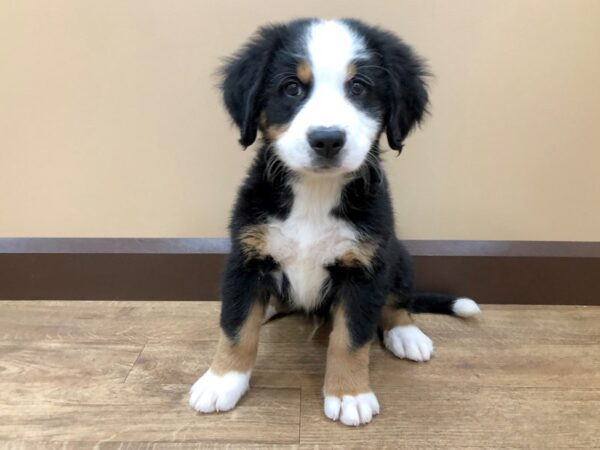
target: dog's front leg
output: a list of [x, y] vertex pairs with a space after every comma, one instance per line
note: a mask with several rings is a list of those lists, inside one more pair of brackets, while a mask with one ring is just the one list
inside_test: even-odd
[[265, 313], [265, 299], [261, 291], [259, 273], [237, 266], [234, 255], [230, 260], [224, 276], [222, 293], [221, 332], [214, 359], [209, 369], [195, 383], [191, 388], [189, 403], [192, 408], [205, 413], [227, 411], [233, 408], [248, 389], [251, 372], [256, 358], [260, 328], [263, 322]]
[[377, 322], [383, 297], [379, 300], [372, 297], [379, 295], [371, 289], [347, 289], [334, 312], [333, 327], [329, 341], [324, 388], [324, 414], [332, 420], [339, 420], [345, 425], [356, 426], [370, 422], [373, 416], [379, 414], [379, 403], [369, 384], [369, 351], [371, 342], [376, 332]]

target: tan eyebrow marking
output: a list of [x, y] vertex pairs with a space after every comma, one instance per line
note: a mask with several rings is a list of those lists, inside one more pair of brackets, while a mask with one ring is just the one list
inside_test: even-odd
[[310, 83], [312, 79], [312, 70], [308, 61], [304, 60], [298, 64], [296, 69], [296, 73], [299, 80], [306, 85]]
[[356, 74], [357, 72], [357, 68], [355, 63], [352, 63], [348, 64], [346, 72], [346, 79], [347, 81], [352, 79]]

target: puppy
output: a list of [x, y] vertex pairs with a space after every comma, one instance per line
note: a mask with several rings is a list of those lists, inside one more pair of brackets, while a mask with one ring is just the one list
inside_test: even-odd
[[237, 197], [230, 224], [231, 250], [222, 280], [221, 336], [212, 366], [191, 388], [190, 404], [195, 410], [207, 413], [232, 409], [247, 390], [257, 351], [259, 331], [264, 321], [277, 312], [298, 310], [332, 319], [324, 384], [324, 415], [351, 427], [368, 423], [381, 410], [369, 383], [369, 347], [379, 328], [385, 345], [395, 356], [416, 361], [429, 361], [433, 350], [432, 341], [412, 323], [410, 312], [430, 312], [469, 316], [480, 312], [473, 300], [440, 294], [415, 294], [410, 257], [396, 237], [388, 183], [380, 162], [379, 136], [385, 132], [390, 148], [400, 151], [408, 134], [423, 117], [429, 102], [423, 61], [395, 35], [357, 21], [305, 19], [261, 28], [249, 42], [224, 65], [222, 88], [225, 106], [240, 131], [240, 144], [245, 147], [252, 145], [260, 132], [263, 141]]

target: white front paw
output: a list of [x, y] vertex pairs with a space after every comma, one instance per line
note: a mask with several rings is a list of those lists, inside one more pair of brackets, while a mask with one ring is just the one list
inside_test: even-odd
[[377, 398], [373, 392], [370, 392], [354, 396], [344, 395], [342, 398], [335, 396], [326, 395], [324, 402], [324, 412], [327, 417], [335, 421], [339, 419], [342, 423], [348, 426], [356, 426], [369, 423], [374, 415], [378, 415], [380, 408]]
[[203, 413], [207, 413], [223, 411], [227, 411], [233, 408], [249, 387], [250, 372], [244, 373], [232, 371], [221, 375], [216, 375], [210, 369], [195, 382], [190, 391], [189, 403], [192, 408]]
[[430, 338], [423, 333], [417, 326], [413, 325], [407, 326], [398, 326], [384, 332], [384, 344], [393, 354], [400, 358], [404, 358], [419, 362], [430, 360], [433, 352], [433, 344]]

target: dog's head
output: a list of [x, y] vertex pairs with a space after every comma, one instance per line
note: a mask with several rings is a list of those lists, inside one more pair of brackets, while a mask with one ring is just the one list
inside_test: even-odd
[[226, 107], [240, 131], [240, 142], [245, 148], [254, 142], [259, 130], [286, 166], [295, 172], [333, 174], [353, 172], [360, 168], [382, 132], [386, 133], [390, 148], [401, 150], [405, 138], [424, 115], [428, 100], [423, 62], [395, 35], [355, 20], [337, 20], [329, 21], [307, 19], [261, 28], [249, 42], [227, 62], [223, 69], [224, 80], [222, 86]]

